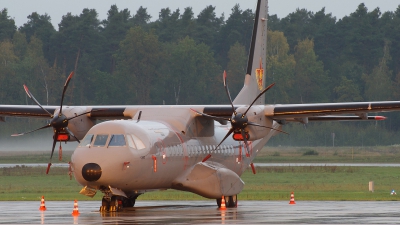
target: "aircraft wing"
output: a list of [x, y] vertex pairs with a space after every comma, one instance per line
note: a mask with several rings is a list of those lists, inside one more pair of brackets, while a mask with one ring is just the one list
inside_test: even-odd
[[[49, 116], [44, 110], [39, 107], [35, 105], [0, 105], [0, 117], [31, 117], [44, 118], [48, 118]], [[55, 110], [59, 108], [59, 106], [43, 106], [47, 111], [53, 114]]]
[[382, 120], [386, 118], [382, 116], [368, 116], [368, 113], [400, 111], [400, 101], [384, 101], [380, 102], [358, 102], [336, 103], [326, 103], [304, 104], [266, 105], [265, 108], [265, 115], [277, 121], [294, 122], [301, 122], [306, 123], [309, 121], [341, 121], [364, 120]]
[[[288, 122], [297, 122], [306, 123], [310, 121], [345, 121], [368, 120], [382, 120], [387, 119], [383, 116], [369, 116], [368, 113], [400, 111], [400, 101], [383, 101], [381, 102], [357, 102], [335, 103], [325, 103], [303, 104], [291, 104], [265, 105], [264, 111], [266, 116], [283, 123]], [[231, 106], [209, 106], [204, 108], [203, 113], [214, 116], [225, 117], [229, 117], [233, 114]]]
[[[128, 107], [127, 106], [64, 106], [62, 110], [75, 109], [79, 109], [83, 112], [89, 112], [88, 117], [95, 119], [128, 119], [132, 118], [128, 115], [124, 114]], [[35, 105], [0, 105], [0, 120], [4, 120], [4, 117], [30, 117], [47, 119], [49, 116], [44, 110], [39, 107]], [[42, 107], [52, 114], [54, 114], [59, 108], [59, 106], [44, 106]], [[129, 107], [132, 110], [137, 109], [139, 106]]]
[[[305, 120], [312, 121], [330, 121], [334, 120], [339, 121], [364, 120], [379, 120], [385, 118], [380, 116], [368, 116], [368, 113], [400, 111], [400, 101], [383, 101], [381, 102], [358, 102], [336, 103], [293, 104], [265, 105], [264, 111], [266, 116], [278, 121], [288, 121], [301, 122]], [[162, 108], [176, 110], [189, 110], [192, 108], [209, 115], [229, 118], [233, 113], [231, 105], [175, 105], [171, 106], [167, 105], [158, 106], [144, 105], [133, 106], [66, 106], [63, 108], [79, 108], [83, 111], [90, 112], [87, 116], [93, 119], [131, 119], [141, 110], [145, 111], [151, 109], [159, 110]], [[48, 118], [49, 116], [46, 112], [37, 106], [33, 105], [0, 105], [0, 117], [27, 117]], [[51, 113], [54, 113], [60, 106], [42, 106]], [[236, 108], [246, 106], [236, 106]]]

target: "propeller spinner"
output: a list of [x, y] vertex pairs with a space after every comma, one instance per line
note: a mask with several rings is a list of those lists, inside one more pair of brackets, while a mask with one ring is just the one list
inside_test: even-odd
[[[227, 83], [227, 76], [225, 70], [223, 74], [224, 87], [227, 95], [231, 104], [233, 113], [231, 118], [213, 116], [203, 113], [197, 111], [191, 108], [191, 110], [202, 116], [210, 118], [217, 121], [230, 121], [231, 127], [228, 132], [222, 140], [216, 147], [214, 151], [218, 149], [221, 144], [233, 133], [233, 138], [239, 141], [243, 140], [245, 144], [246, 148], [246, 155], [249, 156], [249, 149], [248, 143], [249, 135], [245, 129], [248, 125], [262, 127], [274, 130], [287, 134], [289, 133], [279, 130], [275, 129], [271, 127], [267, 127], [259, 124], [248, 121], [247, 113], [255, 102], [267, 91], [275, 85], [275, 83], [273, 83], [264, 89], [254, 100], [248, 107], [246, 111], [243, 113], [237, 111], [234, 106], [231, 98]], [[203, 162], [207, 161], [211, 156], [209, 153], [202, 161]]]

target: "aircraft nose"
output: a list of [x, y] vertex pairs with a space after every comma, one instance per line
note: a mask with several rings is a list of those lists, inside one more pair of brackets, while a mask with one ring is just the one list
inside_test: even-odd
[[98, 164], [94, 163], [87, 163], [89, 164], [85, 164], [82, 169], [82, 174], [83, 178], [87, 181], [97, 181], [101, 176], [102, 172], [101, 168]]

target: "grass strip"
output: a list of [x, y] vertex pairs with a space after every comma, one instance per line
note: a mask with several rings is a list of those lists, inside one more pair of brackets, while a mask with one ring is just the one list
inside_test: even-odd
[[[364, 201], [382, 201], [399, 200], [398, 196], [389, 195], [392, 189], [400, 190], [399, 168], [389, 167], [348, 167], [326, 166], [307, 166], [305, 167], [258, 167], [256, 176], [249, 170], [243, 174], [242, 179], [246, 184], [244, 189], [239, 195], [240, 200], [289, 200], [291, 191], [295, 191], [295, 201], [307, 200]], [[74, 179], [69, 179], [67, 168], [52, 168], [51, 173], [47, 175], [45, 173], [46, 167], [34, 167], [16, 166], [16, 167], [0, 169], [0, 201], [13, 201], [30, 200], [39, 201], [43, 194], [47, 201], [56, 200], [101, 200], [102, 193], [98, 193], [93, 199], [79, 194], [81, 187]], [[138, 200], [205, 200], [202, 197], [191, 193], [172, 190], [149, 192], [140, 196]], [[374, 181], [375, 192], [368, 192], [369, 181]]]

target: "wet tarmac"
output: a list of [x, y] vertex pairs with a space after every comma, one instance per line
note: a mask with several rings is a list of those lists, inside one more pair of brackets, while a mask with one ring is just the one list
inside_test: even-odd
[[82, 201], [78, 203], [80, 215], [72, 217], [73, 201], [46, 201], [47, 211], [39, 211], [40, 201], [30, 202], [0, 202], [0, 224], [400, 224], [400, 202], [390, 201], [385, 202], [345, 201], [297, 201], [295, 205], [288, 205], [289, 201], [240, 201], [238, 208], [219, 210], [214, 201], [138, 201], [134, 208], [125, 209], [121, 212], [113, 213], [100, 213], [98, 210], [100, 202], [96, 201]]

